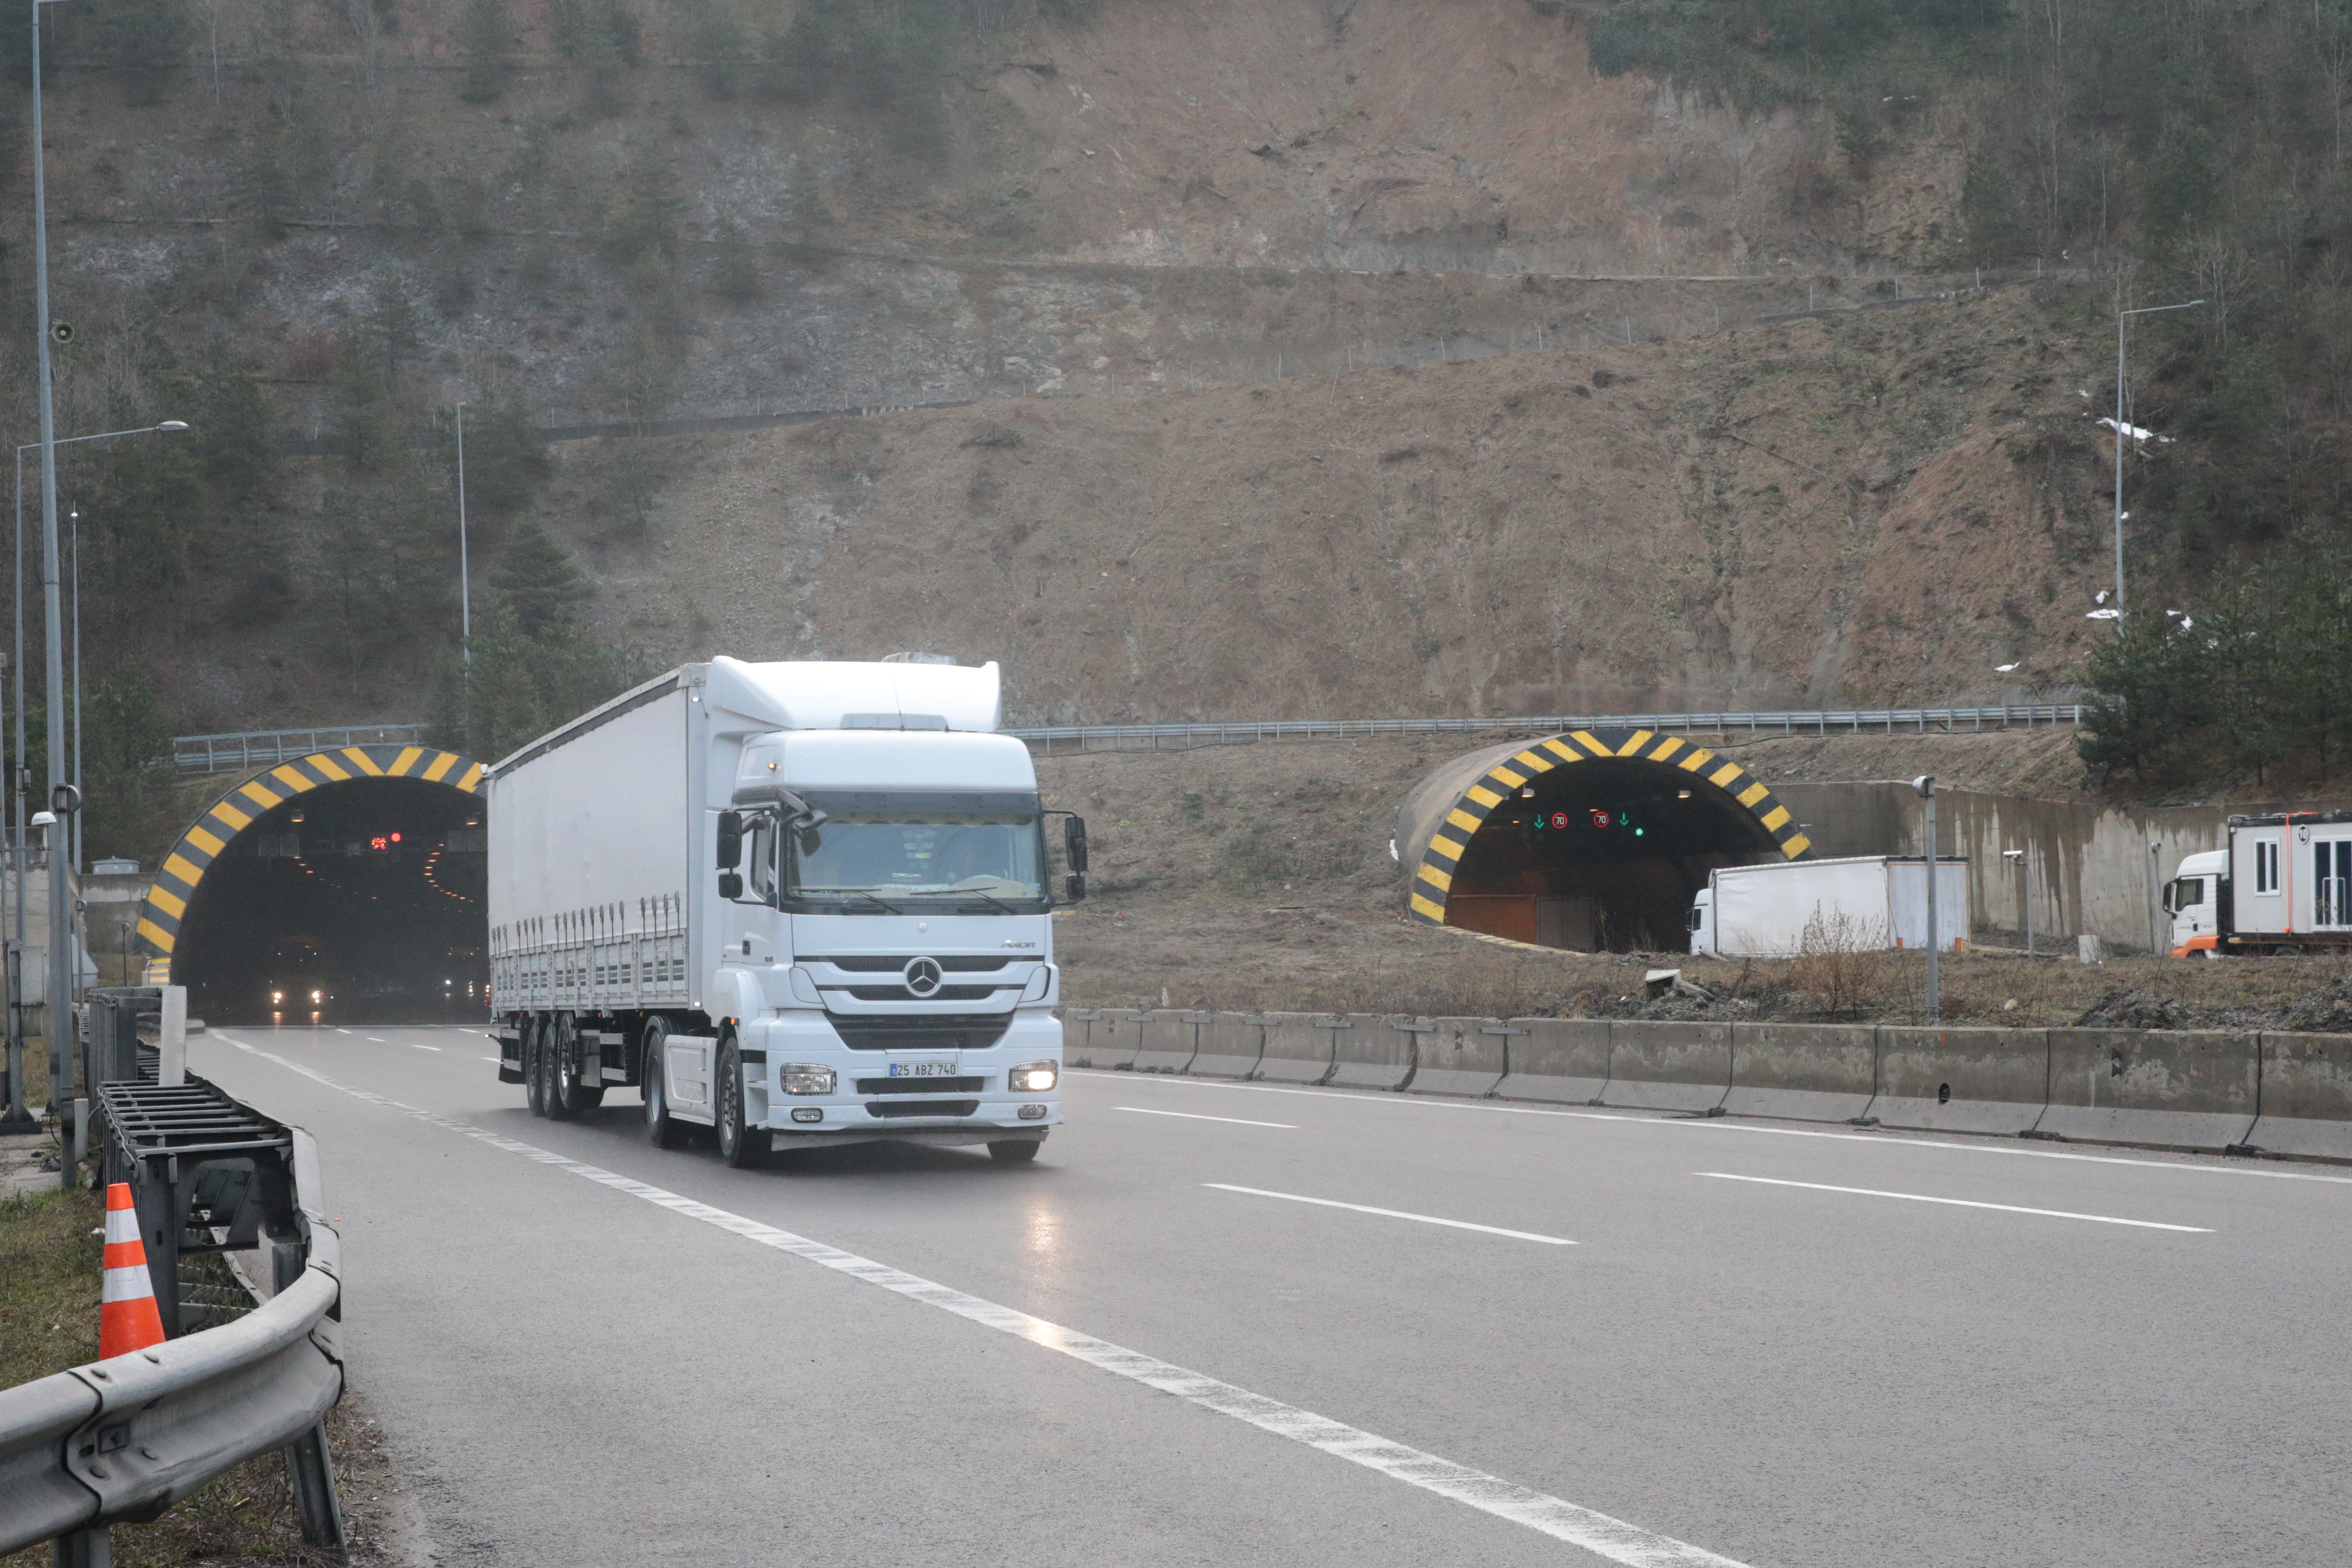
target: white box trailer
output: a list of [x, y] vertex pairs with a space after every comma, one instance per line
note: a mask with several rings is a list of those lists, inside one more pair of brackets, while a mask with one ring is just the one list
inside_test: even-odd
[[[1695, 898], [1689, 919], [1692, 953], [1708, 956], [1787, 958], [1814, 950], [1866, 951], [1927, 946], [1927, 873], [1924, 857], [1863, 857], [1797, 861], [1717, 868]], [[1966, 858], [1947, 858], [1937, 861], [1937, 942], [1945, 952], [1964, 950], [1969, 928]]]
[[1084, 896], [1084, 823], [1043, 810], [1027, 747], [999, 733], [999, 670], [919, 663], [751, 663], [724, 658], [680, 668], [608, 702], [486, 769], [491, 994], [503, 1081], [523, 1084], [535, 1114], [577, 1117], [621, 1085], [639, 1088], [650, 1138], [675, 1148], [693, 1123], [714, 1127], [722, 1155], [739, 1164], [777, 1146], [890, 1141], [986, 1145], [998, 1160], [1028, 1160], [1058, 1118], [1061, 1044], [1045, 816], [1063, 816], [1067, 899]]
[[2163, 893], [2164, 907], [2172, 916], [2172, 954], [2292, 953], [2352, 945], [2352, 812], [2231, 816], [2226, 824], [2227, 848], [2184, 857]]

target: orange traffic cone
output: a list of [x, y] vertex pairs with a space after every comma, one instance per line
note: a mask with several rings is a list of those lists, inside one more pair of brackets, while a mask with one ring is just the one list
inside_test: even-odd
[[102, 1360], [137, 1351], [163, 1342], [164, 1337], [131, 1191], [128, 1184], [115, 1183], [108, 1187], [100, 1328], [100, 1353]]

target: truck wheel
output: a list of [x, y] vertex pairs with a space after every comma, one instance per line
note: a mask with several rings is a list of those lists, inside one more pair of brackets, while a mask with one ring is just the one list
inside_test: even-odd
[[665, 1020], [649, 1021], [645, 1032], [641, 1092], [644, 1105], [644, 1121], [648, 1142], [659, 1149], [677, 1149], [686, 1142], [687, 1128], [669, 1115], [664, 1063], [667, 1037], [669, 1031]]
[[985, 1145], [992, 1159], [996, 1163], [1012, 1164], [1030, 1163], [1036, 1159], [1042, 1145], [1043, 1139], [992, 1142]]
[[544, 1021], [534, 1017], [525, 1023], [522, 1030], [521, 1053], [528, 1106], [532, 1116], [545, 1118], [549, 1113], [547, 1085], [543, 1070]]
[[581, 1079], [582, 1056], [576, 1020], [562, 1015], [551, 1033], [550, 1047], [551, 1114], [564, 1120], [579, 1120], [600, 1106], [604, 1093], [601, 1084], [591, 1087]]
[[739, 1052], [732, 1039], [723, 1045], [719, 1058], [717, 1088], [719, 1097], [717, 1132], [719, 1153], [727, 1164], [737, 1169], [755, 1164], [771, 1151], [772, 1140], [768, 1130], [745, 1126], [745, 1100]]

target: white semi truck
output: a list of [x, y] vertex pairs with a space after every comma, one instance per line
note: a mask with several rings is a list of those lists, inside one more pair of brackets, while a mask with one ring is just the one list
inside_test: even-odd
[[[1693, 954], [1717, 957], [1792, 958], [1807, 951], [1865, 951], [1924, 947], [1927, 944], [1927, 867], [1923, 858], [1861, 857], [1721, 868], [1711, 872], [1708, 886], [1698, 890], [1688, 916]], [[1937, 861], [1937, 943], [1946, 951], [1964, 950], [1969, 929], [1966, 858], [1944, 858]]]
[[524, 1084], [533, 1113], [568, 1119], [597, 1107], [608, 1088], [637, 1086], [650, 1140], [677, 1148], [694, 1124], [712, 1127], [721, 1157], [739, 1166], [774, 1148], [887, 1141], [986, 1146], [998, 1162], [1030, 1161], [1059, 1115], [1062, 1047], [1045, 819], [1062, 816], [1067, 900], [1085, 896], [1086, 826], [1075, 815], [1042, 811], [1032, 758], [1021, 741], [1000, 733], [999, 671], [923, 661], [750, 663], [721, 658], [672, 670], [531, 742], [486, 771], [491, 991], [502, 1081]]
[[2352, 946], [2352, 812], [2231, 816], [2226, 824], [2227, 847], [2184, 856], [2163, 894], [2164, 908], [2172, 915], [2172, 956], [2295, 952]]

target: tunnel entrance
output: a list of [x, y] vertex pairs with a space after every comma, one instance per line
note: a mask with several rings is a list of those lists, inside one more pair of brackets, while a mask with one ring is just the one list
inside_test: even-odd
[[219, 1023], [469, 1022], [488, 1016], [483, 805], [469, 788], [479, 769], [440, 752], [454, 767], [425, 776], [433, 754], [410, 748], [350, 748], [373, 767], [359, 766], [346, 752], [323, 753], [251, 780], [214, 807], [183, 840], [152, 889], [141, 935], [169, 960], [170, 979], [188, 988], [191, 1013]]
[[1408, 798], [1399, 820], [1399, 858], [1414, 868], [1411, 904], [1415, 917], [1544, 946], [1582, 951], [1683, 951], [1687, 945], [1686, 917], [1694, 896], [1715, 868], [1803, 857], [1809, 842], [1766, 787], [1734, 764], [1682, 740], [1637, 730], [1578, 731], [1458, 758], [1425, 779]]

